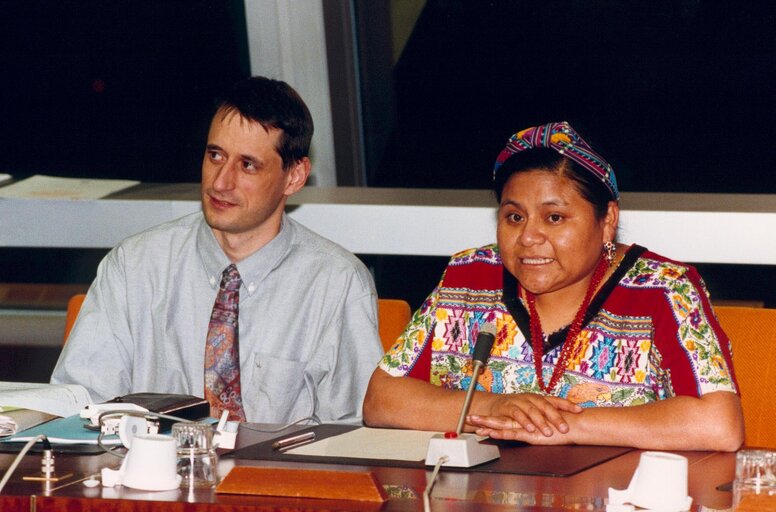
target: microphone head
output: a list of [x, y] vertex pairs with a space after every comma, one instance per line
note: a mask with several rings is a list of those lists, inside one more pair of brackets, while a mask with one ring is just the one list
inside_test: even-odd
[[487, 324], [481, 325], [474, 349], [473, 360], [476, 361], [480, 361], [484, 365], [487, 361], [490, 355], [496, 336], [496, 326], [492, 323], [485, 323]]

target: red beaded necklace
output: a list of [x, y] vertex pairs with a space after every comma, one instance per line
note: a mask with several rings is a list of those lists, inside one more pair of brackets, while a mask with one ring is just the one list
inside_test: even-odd
[[525, 289], [525, 294], [530, 315], [530, 326], [534, 363], [538, 384], [546, 393], [550, 394], [565, 371], [568, 359], [576, 346], [577, 338], [581, 330], [585, 314], [594, 294], [604, 275], [608, 266], [607, 261], [602, 257], [595, 269], [583, 301], [570, 326], [559, 358], [553, 371], [549, 384], [545, 386], [542, 372], [543, 350], [543, 332], [535, 304], [536, 298], [534, 294]]

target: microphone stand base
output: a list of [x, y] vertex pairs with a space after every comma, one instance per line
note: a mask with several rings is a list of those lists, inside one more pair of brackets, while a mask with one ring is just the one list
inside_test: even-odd
[[473, 434], [460, 434], [455, 437], [450, 437], [451, 433], [446, 434], [436, 434], [430, 440], [425, 464], [434, 467], [442, 456], [447, 456], [448, 460], [441, 465], [445, 467], [471, 467], [500, 458], [500, 453], [498, 447], [494, 445], [482, 444], [477, 436]]

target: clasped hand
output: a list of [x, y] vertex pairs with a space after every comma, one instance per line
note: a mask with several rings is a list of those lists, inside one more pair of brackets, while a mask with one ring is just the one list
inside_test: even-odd
[[568, 434], [569, 425], [562, 413], [578, 414], [583, 410], [580, 406], [562, 398], [529, 393], [504, 395], [491, 395], [490, 415], [469, 415], [466, 422], [475, 427], [477, 435], [487, 436], [498, 439], [526, 441], [535, 444], [556, 444], [569, 442], [555, 437], [558, 434]]

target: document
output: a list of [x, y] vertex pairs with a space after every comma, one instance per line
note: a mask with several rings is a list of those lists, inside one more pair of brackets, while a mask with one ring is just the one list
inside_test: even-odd
[[286, 454], [369, 459], [414, 461], [425, 460], [430, 439], [437, 432], [410, 430], [373, 428], [363, 427], [332, 437], [326, 438], [316, 442], [288, 450]]
[[0, 408], [0, 437], [12, 435], [18, 432], [41, 424], [56, 418], [57, 416], [38, 411], [28, 409], [14, 408], [11, 411], [10, 408]]
[[82, 386], [78, 385], [8, 382], [0, 382], [0, 408], [16, 408], [29, 409], [57, 416], [70, 416], [78, 413], [88, 404], [92, 402], [89, 392]]
[[140, 183], [139, 181], [129, 180], [99, 179], [67, 178], [54, 177], [41, 175], [36, 175], [0, 188], [0, 198], [29, 199], [49, 199], [82, 200], [98, 199]]

